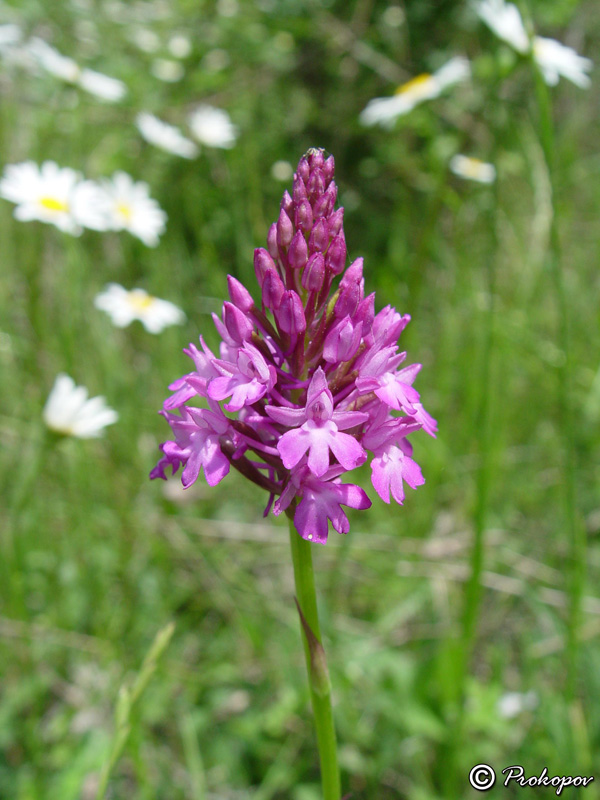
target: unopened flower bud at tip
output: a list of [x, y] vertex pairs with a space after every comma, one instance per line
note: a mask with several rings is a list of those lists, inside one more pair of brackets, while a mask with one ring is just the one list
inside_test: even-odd
[[267, 242], [268, 252], [272, 259], [277, 259], [279, 256], [279, 251], [277, 241], [277, 223], [273, 222], [268, 231]]
[[251, 338], [253, 330], [253, 324], [246, 316], [246, 315], [230, 302], [225, 301], [223, 305], [223, 320], [228, 332], [234, 341], [240, 344]]
[[340, 234], [332, 240], [326, 254], [326, 266], [333, 274], [338, 275], [343, 271], [345, 265], [347, 250], [344, 235]]
[[308, 180], [310, 173], [310, 167], [307, 159], [304, 155], [299, 161], [295, 176], [294, 177], [298, 176], [306, 183]]
[[284, 291], [279, 307], [276, 312], [276, 319], [280, 330], [292, 336], [304, 334], [306, 327], [306, 321], [302, 301], [296, 292], [292, 290]]
[[326, 184], [328, 185], [332, 179], [334, 175], [335, 169], [335, 161], [333, 155], [330, 155], [325, 161], [323, 167], [323, 174], [325, 178]]
[[318, 291], [322, 288], [325, 275], [325, 260], [322, 253], [318, 252], [310, 256], [302, 275], [302, 287], [310, 291]]
[[291, 214], [293, 207], [293, 202], [292, 198], [287, 190], [283, 194], [280, 205], [280, 209], [284, 210], [288, 216]]
[[288, 261], [290, 266], [294, 269], [300, 269], [304, 267], [307, 261], [308, 255], [308, 247], [302, 231], [297, 231], [292, 238], [288, 252]]
[[281, 279], [275, 269], [268, 269], [265, 274], [262, 286], [262, 301], [265, 307], [268, 308], [274, 312], [278, 309], [285, 291], [285, 287]]
[[344, 209], [345, 208], [341, 207], [334, 212], [328, 219], [329, 228], [330, 236], [334, 237], [334, 236], [338, 235], [343, 225]]
[[254, 267], [257, 280], [260, 286], [262, 287], [265, 274], [269, 269], [276, 270], [276, 266], [270, 254], [263, 248], [256, 248], [254, 252]]
[[309, 199], [314, 202], [325, 192], [325, 178], [321, 169], [317, 168], [312, 170], [307, 185], [307, 190]]
[[313, 225], [313, 214], [311, 205], [307, 198], [301, 201], [295, 210], [295, 216], [294, 220], [296, 227], [305, 233], [308, 233], [311, 229]]
[[228, 289], [231, 301], [235, 306], [243, 312], [250, 311], [254, 306], [254, 302], [250, 293], [243, 284], [234, 277], [228, 274], [227, 279]]
[[292, 223], [289, 217], [283, 209], [281, 209], [278, 221], [276, 224], [277, 242], [278, 246], [284, 249], [288, 247], [292, 239], [294, 232]]
[[327, 249], [329, 242], [329, 226], [326, 220], [321, 217], [314, 224], [309, 239], [309, 250], [312, 252], [319, 251], [323, 252]]

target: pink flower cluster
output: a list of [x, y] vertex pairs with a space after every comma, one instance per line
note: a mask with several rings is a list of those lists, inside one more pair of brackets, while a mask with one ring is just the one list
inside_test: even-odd
[[[165, 470], [181, 468], [184, 488], [196, 482], [201, 468], [209, 485], [217, 485], [233, 467], [270, 493], [265, 514], [287, 512], [302, 538], [325, 544], [330, 520], [337, 533], [348, 533], [349, 521], [341, 506], [364, 510], [372, 504], [364, 490], [355, 484], [341, 482], [341, 475], [362, 465], [371, 451], [372, 487], [385, 502], [404, 502], [404, 482], [414, 489], [424, 481], [407, 436], [422, 428], [435, 437], [436, 421], [424, 410], [413, 383], [422, 365], [403, 366], [407, 353], [398, 351], [397, 340], [411, 318], [388, 306], [376, 314], [374, 294], [364, 296], [363, 259], [358, 257], [346, 270], [347, 251], [343, 228], [343, 208], [334, 210], [337, 196], [333, 157], [325, 158], [321, 149], [311, 149], [301, 158], [294, 176], [292, 195], [285, 191], [278, 219], [269, 230], [266, 248], [255, 249], [254, 265], [262, 299], [258, 305], [241, 282], [228, 275], [229, 301], [223, 304], [222, 318], [212, 315], [222, 341], [217, 357], [200, 336], [200, 349], [193, 344], [184, 352], [193, 360], [194, 369], [168, 387], [174, 392], [162, 409], [175, 438], [160, 445], [163, 455], [150, 476], [166, 478]], [[206, 407], [187, 405], [201, 397]], [[342, 274], [336, 290], [332, 284]]]

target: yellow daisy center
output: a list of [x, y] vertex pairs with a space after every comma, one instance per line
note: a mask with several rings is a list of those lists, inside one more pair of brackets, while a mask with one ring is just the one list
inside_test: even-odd
[[418, 91], [425, 88], [427, 84], [429, 84], [432, 76], [428, 73], [424, 73], [415, 77], [397, 88], [395, 92], [396, 96], [410, 92]]
[[472, 176], [476, 176], [480, 174], [483, 163], [480, 159], [472, 158], [468, 158], [464, 163], [464, 169], [465, 173]]
[[155, 298], [145, 292], [140, 290], [141, 291], [130, 292], [129, 295], [128, 300], [130, 304], [136, 311], [143, 312], [147, 310], [153, 305]]
[[58, 212], [64, 212], [68, 211], [68, 205], [66, 202], [62, 201], [50, 196], [44, 196], [40, 198], [39, 203], [43, 208], [49, 211]]
[[132, 211], [131, 207], [127, 204], [123, 203], [119, 203], [117, 206], [117, 213], [121, 215], [129, 224], [132, 218]]

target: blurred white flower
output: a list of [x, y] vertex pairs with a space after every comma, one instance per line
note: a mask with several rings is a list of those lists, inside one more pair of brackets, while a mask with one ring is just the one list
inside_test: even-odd
[[28, 49], [23, 43], [23, 37], [21, 29], [18, 25], [12, 23], [0, 24], [0, 57], [8, 64], [22, 67], [31, 71], [35, 68], [35, 63], [31, 54]]
[[22, 36], [21, 30], [18, 25], [12, 23], [0, 24], [0, 54], [3, 54], [5, 50], [16, 46], [20, 43]]
[[475, 4], [475, 10], [480, 18], [496, 36], [509, 44], [517, 51], [525, 55], [530, 49], [531, 44], [520, 13], [517, 7], [511, 3], [507, 3], [503, 0], [481, 0]]
[[157, 59], [152, 63], [151, 70], [153, 75], [164, 82], [174, 83], [182, 79], [185, 72], [184, 68], [181, 63], [168, 59], [164, 59]]
[[416, 106], [424, 101], [438, 97], [447, 87], [467, 79], [470, 75], [470, 65], [468, 60], [460, 55], [453, 58], [436, 72], [432, 74], [425, 73], [416, 77], [399, 87], [394, 96], [382, 98], [376, 98], [370, 101], [360, 115], [360, 120], [363, 125], [370, 126], [377, 124], [390, 128], [398, 116], [408, 113]]
[[63, 55], [45, 41], [37, 37], [34, 37], [28, 41], [28, 49], [35, 58], [39, 66], [49, 73], [67, 82], [76, 83], [80, 74], [80, 70], [76, 62], [72, 59]]
[[109, 314], [114, 325], [122, 328], [127, 326], [135, 320], [139, 320], [144, 326], [148, 332], [157, 334], [170, 325], [181, 324], [185, 321], [185, 313], [171, 302], [151, 296], [144, 289], [134, 289], [130, 291], [115, 283], [111, 283], [101, 293], [96, 296], [94, 303], [97, 308]]
[[153, 31], [146, 28], [134, 28], [131, 32], [130, 37], [135, 46], [144, 52], [149, 53], [156, 53], [160, 47], [160, 37]]
[[191, 42], [189, 38], [180, 34], [176, 34], [169, 39], [168, 46], [170, 53], [176, 58], [183, 59], [190, 55], [192, 48]]
[[573, 49], [553, 39], [537, 36], [531, 41], [528, 36], [519, 11], [515, 5], [504, 0], [480, 0], [475, 3], [475, 11], [486, 25], [500, 38], [512, 46], [515, 50], [524, 55], [531, 52], [542, 73], [545, 83], [554, 87], [562, 76], [581, 88], [588, 88], [591, 82], [588, 73], [593, 69], [593, 62], [588, 58], [581, 56]]
[[90, 69], [85, 68], [81, 72], [78, 83], [86, 91], [104, 100], [111, 102], [116, 102], [122, 99], [127, 93], [127, 87], [122, 81], [95, 71]]
[[497, 704], [497, 711], [500, 717], [507, 719], [513, 719], [525, 711], [529, 711], [535, 709], [538, 704], [538, 699], [537, 695], [533, 690], [526, 693], [512, 692], [508, 692], [501, 696]]
[[589, 88], [591, 81], [588, 74], [594, 66], [591, 59], [581, 56], [573, 49], [564, 45], [553, 39], [535, 36], [533, 42], [533, 54], [547, 84], [551, 86], [557, 85], [560, 76], [565, 78], [581, 88]]
[[214, 107], [204, 103], [189, 115], [189, 125], [195, 138], [206, 146], [228, 149], [234, 146], [237, 136], [237, 127], [232, 123], [228, 114], [225, 110]]
[[289, 161], [281, 160], [274, 163], [271, 168], [271, 175], [277, 180], [285, 182], [292, 178], [294, 171]]
[[141, 134], [146, 141], [166, 151], [185, 158], [192, 159], [198, 155], [198, 148], [191, 140], [184, 136], [177, 127], [164, 122], [148, 112], [143, 112], [137, 115], [136, 124]]
[[38, 64], [49, 73], [69, 83], [78, 85], [86, 91], [103, 100], [114, 102], [121, 100], [127, 93], [127, 86], [121, 81], [87, 68], [81, 69], [74, 60], [61, 54], [44, 40], [34, 37], [29, 41], [27, 48]]
[[105, 179], [102, 184], [105, 198], [105, 214], [107, 221], [107, 228], [118, 231], [126, 230], [138, 238], [148, 246], [154, 247], [158, 244], [159, 236], [165, 231], [167, 216], [155, 200], [150, 197], [148, 184], [144, 182], [136, 182], [127, 174], [118, 170], [110, 179]]
[[74, 436], [80, 438], [96, 438], [100, 436], [106, 426], [113, 424], [118, 420], [118, 413], [107, 406], [104, 398], [100, 396], [88, 400], [88, 391], [85, 387], [77, 386], [68, 375], [60, 373], [56, 379], [43, 411], [43, 419], [48, 428], [60, 434]]
[[61, 168], [55, 162], [47, 161], [40, 166], [31, 161], [6, 166], [4, 175], [0, 181], [0, 196], [16, 204], [14, 215], [19, 221], [37, 220], [54, 225], [63, 231], [75, 235], [80, 235], [83, 226], [100, 230], [105, 229], [101, 194], [98, 186], [89, 181], [82, 181], [79, 173], [69, 168]]
[[456, 175], [462, 178], [485, 184], [489, 184], [494, 182], [496, 175], [496, 170], [493, 164], [482, 161], [476, 158], [469, 157], [461, 154], [456, 154], [451, 159], [449, 165], [451, 171]]

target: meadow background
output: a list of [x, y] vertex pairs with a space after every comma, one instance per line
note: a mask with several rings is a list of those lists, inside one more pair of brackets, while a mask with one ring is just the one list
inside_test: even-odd
[[[128, 98], [109, 105], [49, 75], [33, 74], [0, 59], [0, 165], [50, 159], [95, 178], [120, 169], [145, 182], [168, 216], [167, 230], [154, 250], [126, 233], [85, 232], [78, 239], [38, 222], [16, 222], [11, 203], [0, 199], [0, 480], [2, 486], [0, 616], [0, 797], [9, 800], [92, 800], [114, 745], [119, 688], [132, 685], [157, 632], [173, 620], [176, 631], [128, 717], [129, 737], [111, 775], [107, 797], [141, 800], [317, 800], [320, 791], [285, 520], [262, 520], [263, 496], [235, 473], [212, 490], [201, 481], [183, 495], [175, 483], [148, 482], [168, 425], [157, 414], [171, 381], [190, 369], [181, 349], [202, 333], [215, 344], [210, 312], [219, 310], [230, 272], [255, 291], [252, 257], [278, 213], [284, 183], [272, 171], [275, 161], [294, 163], [312, 145], [334, 154], [350, 258], [365, 256], [366, 289], [413, 318], [402, 340], [412, 360], [425, 364], [416, 386], [440, 425], [437, 440], [420, 436], [415, 449], [427, 482], [400, 507], [375, 500], [370, 511], [352, 516], [351, 532], [314, 551], [323, 627], [333, 685], [344, 790], [366, 800], [476, 797], [466, 778], [475, 763], [522, 764], [528, 773], [600, 775], [600, 504], [599, 500], [600, 340], [598, 333], [600, 174], [597, 71], [588, 91], [563, 81], [549, 92], [554, 129], [552, 170], [544, 153], [544, 120], [532, 69], [482, 25], [466, 3], [309, 0], [116, 2], [17, 0], [0, 4], [0, 22], [15, 22], [81, 63], [125, 81]], [[138, 111], [150, 111], [177, 125], [201, 101], [227, 109], [240, 132], [232, 150], [205, 148], [190, 162], [146, 144], [133, 124]], [[121, 419], [99, 440], [48, 440], [40, 415], [57, 373], [65, 371], [118, 411]], [[400, 118], [390, 130], [362, 127], [357, 117], [368, 101], [457, 54], [471, 58], [474, 78]], [[120, 331], [92, 302], [109, 281], [145, 289], [184, 308], [188, 322], [153, 336], [136, 323]], [[539, 0], [520, 6], [539, 30], [594, 58], [600, 39], [600, 19], [594, 2]], [[458, 151], [494, 162], [499, 180], [486, 187], [451, 175], [447, 162]], [[162, 82], [152, 71], [174, 34], [188, 36], [192, 46], [177, 82]], [[501, 699], [509, 692], [534, 693], [514, 717], [503, 713]], [[139, 49], [140, 29], [154, 34], [155, 53]], [[580, 795], [597, 797], [594, 783]], [[553, 790], [521, 790], [544, 797]], [[489, 796], [509, 796], [498, 785]]]

